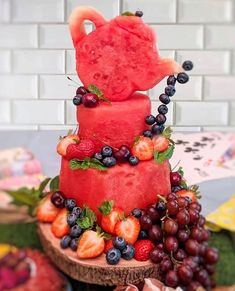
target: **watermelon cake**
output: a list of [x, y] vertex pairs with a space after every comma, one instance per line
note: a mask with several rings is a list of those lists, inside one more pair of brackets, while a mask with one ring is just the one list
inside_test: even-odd
[[[172, 129], [165, 126], [168, 109], [167, 105], [176, 91], [176, 83], [183, 84], [189, 81], [189, 75], [184, 71], [190, 71], [193, 67], [192, 61], [187, 60], [181, 65], [171, 59], [160, 58], [156, 45], [157, 40], [154, 32], [142, 19], [143, 11], [127, 12], [108, 21], [94, 8], [87, 6], [80, 6], [73, 11], [69, 20], [71, 34], [76, 53], [76, 65], [78, 76], [84, 85], [77, 88], [73, 102], [77, 115], [79, 130], [61, 138], [57, 146], [57, 152], [62, 157], [59, 179], [59, 190], [51, 193], [44, 198], [37, 209], [37, 217], [40, 222], [51, 223], [51, 231], [56, 238], [60, 240], [60, 245], [63, 250], [69, 247], [77, 253], [78, 260], [104, 258], [102, 266], [119, 264], [122, 260], [143, 262], [149, 260], [159, 267], [159, 279], [171, 287], [183, 286], [185, 290], [196, 290], [201, 286], [209, 290], [215, 284], [213, 275], [218, 257], [217, 250], [208, 246], [209, 233], [205, 228], [205, 218], [200, 214], [201, 206], [198, 201], [198, 186], [189, 187], [184, 179], [182, 167], [172, 170], [169, 161], [176, 146], [171, 138]], [[160, 104], [156, 113], [152, 115], [150, 97], [141, 91], [149, 90], [166, 77], [167, 82], [164, 92], [159, 96]], [[91, 33], [87, 34], [83, 25], [88, 19], [96, 27]], [[103, 279], [104, 285], [108, 284], [109, 276], [107, 272]], [[121, 283], [127, 283], [127, 275]]]

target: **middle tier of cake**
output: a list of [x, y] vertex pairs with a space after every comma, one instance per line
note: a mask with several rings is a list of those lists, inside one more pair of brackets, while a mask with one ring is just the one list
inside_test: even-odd
[[112, 102], [112, 104], [108, 104], [107, 102], [100, 102], [99, 106], [92, 108], [88, 108], [82, 105], [78, 106], [77, 111], [77, 118], [79, 126], [79, 130], [78, 134], [81, 139], [92, 139], [96, 146], [96, 151], [100, 151], [102, 146], [107, 145], [117, 149], [122, 145], [126, 145], [130, 146], [133, 144], [135, 137], [141, 135], [143, 131], [149, 127], [145, 123], [145, 117], [151, 113], [151, 103], [149, 97], [146, 95], [138, 93], [134, 93], [129, 99], [121, 102]]

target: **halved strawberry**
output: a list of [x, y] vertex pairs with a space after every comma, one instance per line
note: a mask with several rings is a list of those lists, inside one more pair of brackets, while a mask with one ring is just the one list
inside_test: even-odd
[[154, 148], [154, 152], [163, 152], [168, 149], [170, 143], [169, 139], [165, 137], [162, 135], [156, 135], [158, 136], [154, 136], [152, 140]]
[[139, 220], [133, 216], [130, 216], [116, 223], [114, 231], [116, 236], [117, 236], [121, 237], [125, 239], [127, 243], [132, 244], [134, 244], [136, 241], [138, 237], [140, 230], [141, 227], [140, 226]]
[[36, 212], [36, 216], [39, 222], [53, 222], [58, 214], [60, 210], [59, 208], [55, 207], [51, 201], [51, 198], [52, 194], [48, 195], [40, 202], [40, 203], [37, 208]]
[[77, 254], [79, 259], [86, 259], [93, 258], [97, 257], [103, 253], [105, 246], [105, 242], [103, 237], [101, 236], [103, 235], [98, 233], [98, 232], [91, 230], [87, 230], [82, 234], [78, 243]]
[[184, 197], [188, 197], [190, 198], [192, 202], [196, 202], [198, 201], [196, 200], [201, 198], [200, 193], [198, 190], [200, 188], [196, 185], [194, 185], [188, 189], [183, 189], [175, 193], [179, 196]]
[[51, 230], [55, 237], [59, 238], [63, 237], [63, 236], [68, 234], [70, 229], [68, 224], [67, 222], [68, 210], [65, 208], [61, 210], [60, 211], [51, 226]]
[[79, 137], [75, 134], [72, 134], [68, 135], [62, 138], [59, 142], [57, 146], [57, 153], [61, 155], [62, 156], [66, 156], [66, 153], [68, 145], [73, 144], [75, 144], [79, 142]]
[[91, 157], [94, 155], [95, 151], [95, 147], [94, 143], [90, 140], [89, 139], [85, 139], [76, 144], [72, 144], [68, 145], [66, 153], [66, 158], [69, 160], [76, 158], [80, 160], [85, 160], [83, 159]]
[[104, 252], [105, 254], [109, 251], [108, 250], [114, 247], [113, 244], [113, 238], [109, 239], [111, 240], [107, 240], [106, 239]]
[[113, 206], [113, 201], [104, 201], [98, 208], [102, 215], [100, 223], [102, 229], [106, 232], [113, 235], [115, 234], [114, 230], [116, 223], [122, 219], [123, 219], [124, 215], [124, 211], [121, 209]]
[[132, 148], [132, 154], [137, 157], [140, 159], [138, 160], [149, 160], [153, 158], [154, 149], [153, 147], [153, 143], [151, 139], [147, 137], [141, 136], [136, 140]]

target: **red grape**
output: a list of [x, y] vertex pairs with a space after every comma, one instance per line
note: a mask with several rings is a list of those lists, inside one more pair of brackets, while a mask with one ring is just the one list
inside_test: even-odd
[[183, 260], [183, 264], [186, 265], [188, 265], [192, 270], [194, 272], [196, 271], [198, 267], [198, 263], [196, 259], [196, 257], [187, 257]]
[[189, 201], [184, 197], [179, 197], [177, 200], [178, 204], [180, 208], [187, 208], [189, 204]]
[[161, 226], [155, 225], [154, 224], [148, 232], [149, 239], [154, 242], [158, 242], [162, 241], [163, 235], [162, 231], [160, 227]]
[[167, 197], [167, 201], [173, 200], [177, 199], [177, 195], [173, 192], [171, 193], [169, 193]]
[[142, 215], [140, 219], [141, 228], [144, 230], [148, 230], [151, 229], [152, 225], [152, 223], [151, 219], [149, 215]]
[[217, 262], [219, 258], [219, 253], [217, 249], [209, 247], [206, 251], [205, 255], [205, 259], [208, 264], [213, 264], [217, 263]]
[[191, 281], [189, 284], [188, 286], [187, 284], [186, 291], [195, 291], [199, 290], [200, 287], [202, 287], [200, 283], [196, 281]]
[[164, 248], [163, 243], [160, 243], [156, 245], [156, 248], [160, 249], [158, 250], [163, 250]]
[[170, 177], [171, 185], [174, 186], [179, 186], [181, 182], [182, 178], [182, 176], [177, 172], [172, 172], [170, 173]]
[[186, 251], [189, 255], [196, 256], [199, 254], [199, 245], [197, 241], [192, 239], [190, 239], [185, 242], [185, 247]]
[[161, 270], [164, 274], [165, 273], [172, 269], [173, 265], [169, 257], [165, 258], [160, 262], [160, 272]]
[[206, 271], [207, 269], [208, 274], [212, 275], [213, 274], [215, 273], [216, 269], [216, 265], [206, 264], [205, 267]]
[[201, 214], [198, 221], [198, 225], [202, 227], [203, 226], [204, 226], [206, 221], [205, 218], [205, 216], [204, 218]]
[[150, 206], [147, 211], [147, 214], [150, 218], [153, 224], [158, 222], [160, 220], [160, 216], [156, 209], [152, 206]]
[[202, 242], [203, 240], [203, 229], [199, 227], [193, 227], [191, 230], [190, 237], [195, 240], [199, 242]]
[[174, 287], [173, 288], [178, 286], [179, 280], [177, 273], [175, 270], [171, 270], [167, 272], [165, 279], [165, 284], [170, 287]]
[[186, 252], [182, 249], [178, 249], [178, 251], [174, 254], [174, 258], [178, 261], [183, 261], [187, 256]]
[[206, 245], [208, 244], [203, 243], [199, 245], [199, 255], [203, 257], [205, 254], [208, 246]]
[[184, 242], [189, 239], [189, 231], [182, 229], [180, 229], [177, 234], [177, 239], [178, 237], [179, 242]]
[[198, 211], [194, 209], [189, 208], [191, 209], [188, 210], [190, 217], [190, 223], [195, 224], [198, 222], [200, 215]]
[[210, 287], [210, 280], [208, 272], [204, 269], [201, 269], [201, 270], [195, 273], [195, 278], [202, 286], [208, 288], [206, 287]]
[[179, 211], [179, 206], [176, 200], [171, 200], [167, 201], [167, 210], [169, 215], [176, 215]]
[[189, 213], [186, 209], [183, 209], [179, 211], [176, 216], [178, 224], [183, 225], [185, 225], [189, 223], [190, 222], [190, 218]]
[[173, 235], [177, 233], [178, 229], [178, 225], [176, 221], [172, 219], [168, 218], [164, 220], [164, 224], [163, 228], [165, 232], [169, 235]]
[[202, 241], [208, 241], [210, 236], [210, 232], [208, 230], [204, 229], [202, 229]]
[[197, 210], [199, 213], [201, 210], [201, 205], [197, 202], [192, 202], [189, 207], [191, 209]]
[[165, 255], [165, 253], [161, 250], [160, 250], [157, 248], [155, 248], [150, 254], [150, 258], [153, 263], [160, 263], [163, 259]]
[[178, 240], [173, 236], [170, 236], [166, 237], [166, 238], [164, 242], [164, 248], [167, 252], [171, 253], [169, 252], [176, 252], [178, 249]]
[[193, 277], [193, 272], [191, 268], [187, 265], [182, 265], [178, 267], [178, 273], [180, 280], [184, 285], [189, 284]]

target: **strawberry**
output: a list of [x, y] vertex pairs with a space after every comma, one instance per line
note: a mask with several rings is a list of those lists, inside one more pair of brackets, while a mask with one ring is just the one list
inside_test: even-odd
[[153, 249], [154, 249], [154, 245], [150, 240], [146, 239], [142, 240], [140, 240], [136, 242], [134, 246], [135, 250], [135, 253], [134, 258], [138, 261], [145, 261], [149, 259], [150, 258], [150, 254]]
[[153, 137], [152, 141], [154, 146], [154, 152], [163, 152], [168, 149], [170, 143], [169, 139], [163, 136], [164, 135], [159, 135], [154, 137]]
[[85, 160], [83, 159], [91, 157], [94, 155], [95, 151], [95, 147], [94, 143], [90, 140], [89, 139], [85, 139], [76, 144], [72, 144], [68, 145], [66, 153], [66, 158], [69, 160], [76, 158], [80, 160]]
[[134, 144], [132, 148], [132, 154], [141, 160], [148, 160], [152, 159], [154, 151], [153, 144], [152, 140], [150, 138], [142, 136], [140, 136], [136, 141]]
[[47, 195], [40, 203], [37, 208], [36, 213], [36, 214], [38, 221], [43, 222], [53, 222], [58, 214], [60, 210], [59, 208], [55, 207], [51, 201], [51, 196], [53, 195]]
[[67, 222], [68, 210], [65, 208], [61, 210], [60, 211], [51, 226], [51, 230], [55, 237], [59, 238], [63, 237], [63, 236], [68, 234], [70, 230], [69, 226]]
[[195, 185], [193, 186], [188, 189], [183, 189], [176, 192], [177, 195], [183, 197], [188, 197], [190, 198], [192, 202], [197, 202], [197, 199], [200, 198], [201, 198], [200, 193], [198, 190], [199, 187]]
[[73, 134], [65, 136], [61, 139], [57, 146], [57, 153], [61, 155], [62, 156], [66, 156], [66, 153], [68, 145], [73, 144], [75, 144], [79, 142], [79, 137], [77, 135]]
[[77, 254], [79, 259], [88, 259], [97, 257], [102, 254], [105, 248], [105, 242], [103, 237], [101, 236], [103, 235], [98, 233], [98, 232], [91, 230], [86, 230], [81, 236], [79, 241], [78, 243]]
[[105, 254], [109, 251], [108, 250], [114, 247], [113, 244], [113, 238], [109, 240], [107, 240], [106, 239], [104, 252]]
[[124, 211], [121, 209], [113, 206], [113, 201], [104, 201], [98, 208], [102, 215], [100, 223], [102, 229], [106, 232], [110, 234], [115, 234], [114, 229], [117, 222], [121, 220], [124, 216]]
[[134, 244], [136, 241], [138, 237], [140, 230], [140, 224], [138, 219], [133, 216], [129, 216], [129, 217], [123, 219], [123, 220], [116, 223], [114, 231], [116, 236], [118, 236], [124, 238], [128, 244]]

